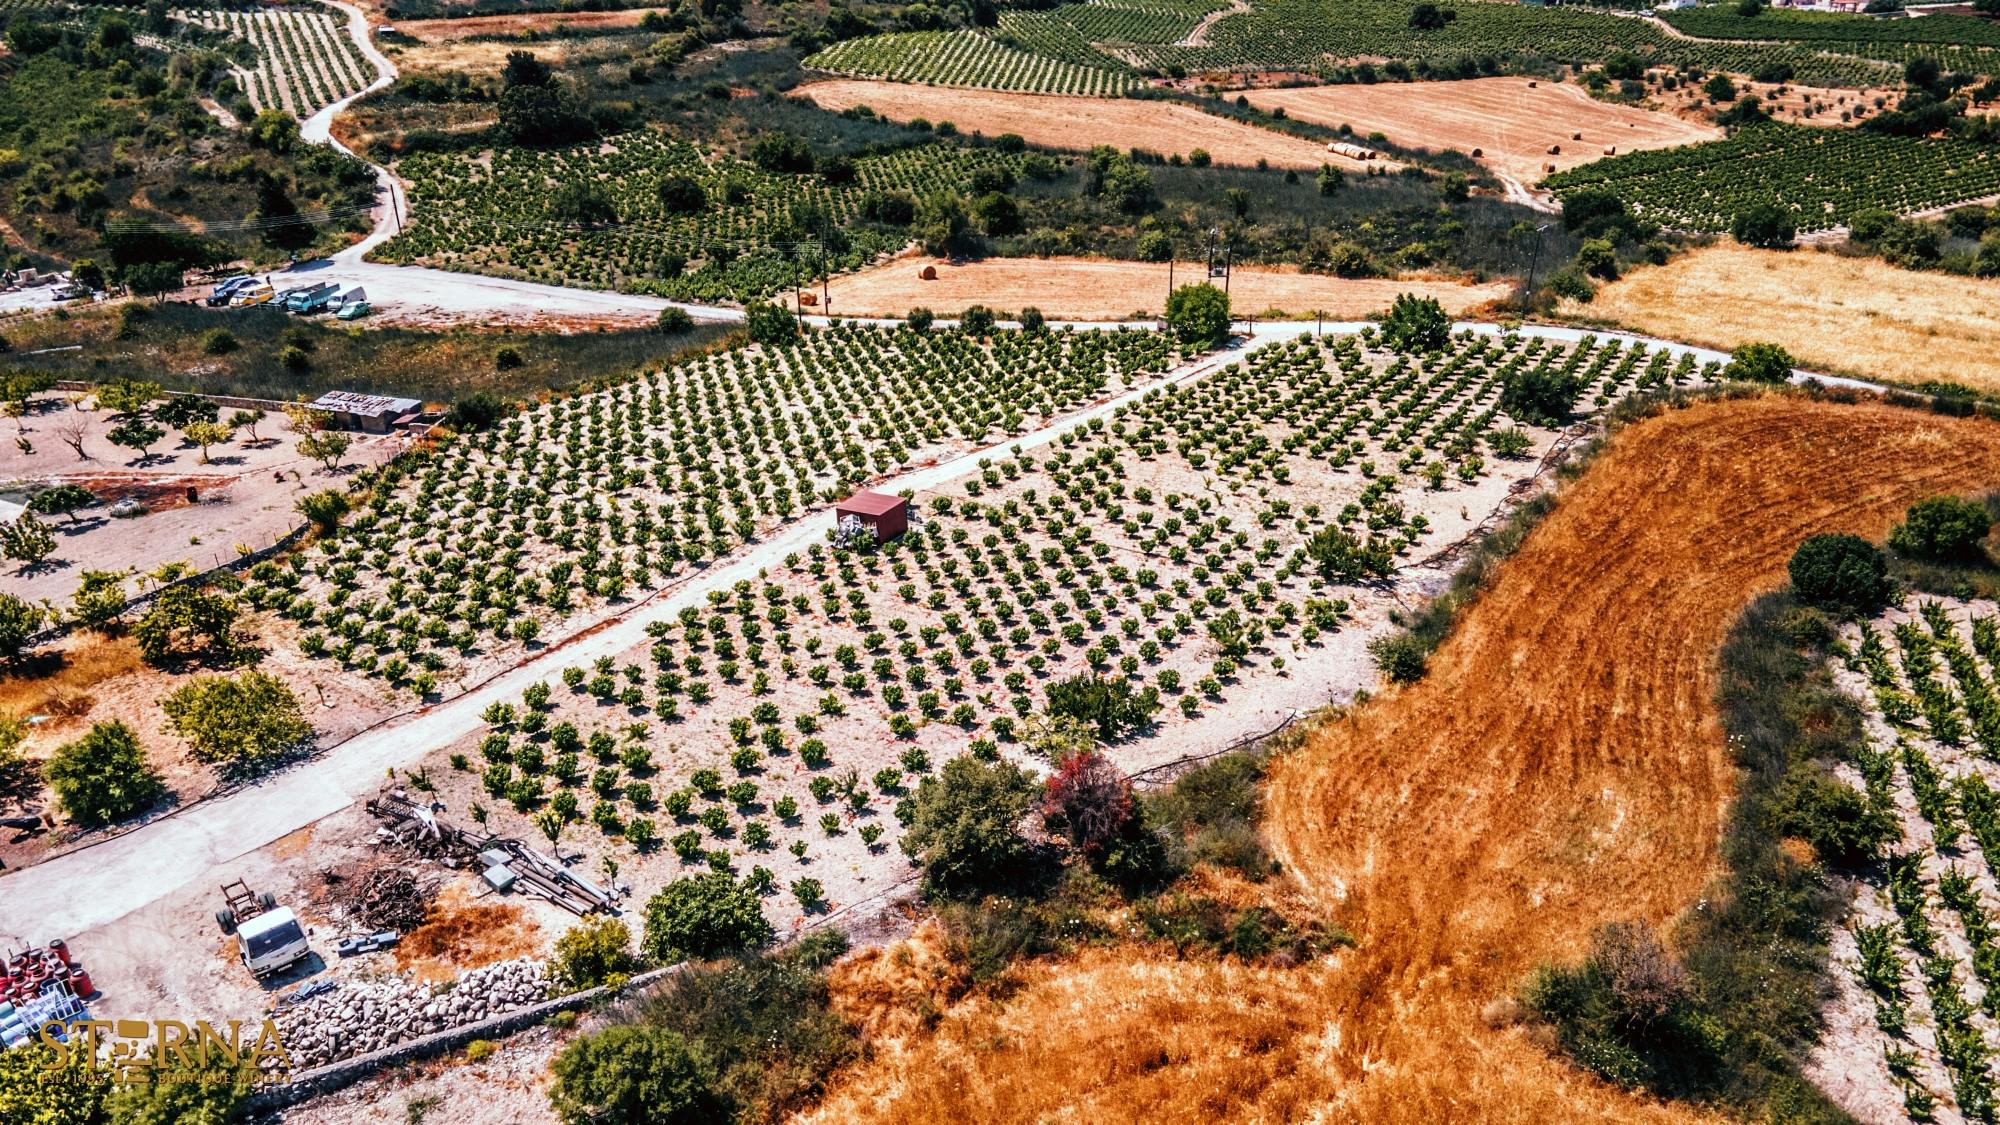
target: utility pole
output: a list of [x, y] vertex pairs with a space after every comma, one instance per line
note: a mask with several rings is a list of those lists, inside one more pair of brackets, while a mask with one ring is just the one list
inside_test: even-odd
[[1543, 241], [1543, 234], [1550, 228], [1548, 222], [1536, 225], [1534, 246], [1531, 255], [1531, 262], [1527, 285], [1524, 293], [1522, 305], [1524, 315], [1532, 305], [1535, 290], [1535, 285], [1539, 256]]

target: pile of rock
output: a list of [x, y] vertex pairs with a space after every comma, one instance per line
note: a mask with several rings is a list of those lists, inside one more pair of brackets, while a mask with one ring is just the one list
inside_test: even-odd
[[426, 1035], [493, 1016], [545, 999], [550, 992], [544, 962], [526, 957], [471, 970], [452, 982], [434, 986], [417, 983], [409, 973], [381, 980], [351, 982], [277, 1014], [280, 1033], [295, 1072], [382, 1049]]

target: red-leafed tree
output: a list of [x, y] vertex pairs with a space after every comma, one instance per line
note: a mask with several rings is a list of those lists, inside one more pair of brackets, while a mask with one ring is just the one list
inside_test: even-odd
[[1092, 748], [1066, 757], [1046, 784], [1042, 808], [1044, 818], [1052, 830], [1062, 833], [1079, 851], [1094, 859], [1100, 857], [1108, 847], [1125, 835], [1135, 814], [1135, 805], [1129, 781], [1100, 753]]

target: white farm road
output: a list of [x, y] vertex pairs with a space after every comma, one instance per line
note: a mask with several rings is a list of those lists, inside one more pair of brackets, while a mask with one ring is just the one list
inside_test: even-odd
[[[807, 513], [685, 580], [632, 604], [570, 640], [554, 644], [470, 690], [369, 729], [289, 770], [219, 798], [197, 802], [140, 827], [0, 876], [0, 940], [11, 946], [27, 941], [28, 933], [74, 935], [117, 920], [201, 879], [217, 881], [215, 870], [375, 793], [388, 769], [412, 766], [430, 752], [482, 728], [481, 712], [492, 702], [515, 700], [530, 683], [556, 680], [562, 668], [622, 652], [646, 639], [645, 627], [765, 569], [823, 539], [829, 526], [827, 508]], [[425, 301], [475, 317], [503, 306], [527, 311], [648, 312], [668, 306], [666, 300], [359, 261], [363, 252], [393, 231], [391, 208], [405, 206], [392, 176], [378, 168], [393, 201], [378, 214], [378, 231], [368, 241], [312, 268], [321, 277], [427, 294]], [[1169, 382], [1191, 382], [1267, 343], [1315, 331], [1312, 323], [1270, 322], [1247, 325], [1230, 347], [1004, 443], [1026, 449], [1040, 446]], [[876, 481], [879, 490], [923, 489], [976, 472], [991, 447]], [[1695, 356], [1697, 362], [1726, 361], [1725, 353], [1645, 337], [1561, 327], [1523, 326], [1522, 334], [1572, 342], [1586, 335], [1625, 340]], [[368, 40], [365, 20], [357, 8], [339, 2], [364, 53], [390, 76], [388, 63]], [[337, 105], [309, 119], [302, 133], [310, 139], [332, 143], [327, 127]], [[682, 304], [700, 319], [740, 321], [741, 309]], [[1325, 324], [1328, 334], [1358, 333], [1368, 322]], [[1486, 335], [1503, 331], [1499, 325], [1464, 322], [1457, 327]], [[1815, 376], [1829, 383], [1872, 389], [1873, 384]], [[1080, 323], [1078, 329], [1116, 325]]]

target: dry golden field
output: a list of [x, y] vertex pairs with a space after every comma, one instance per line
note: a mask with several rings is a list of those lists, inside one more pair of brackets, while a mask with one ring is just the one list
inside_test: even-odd
[[1649, 334], [1725, 349], [1763, 339], [1782, 345], [1807, 366], [1832, 372], [1907, 382], [1948, 379], [1986, 390], [2000, 390], [2000, 281], [1904, 270], [1877, 260], [1806, 250], [1785, 252], [1750, 249], [1731, 244], [1700, 250], [1603, 287], [1590, 304], [1565, 304], [1570, 314], [1611, 320]]
[[952, 1008], [934, 1031], [892, 1036], [815, 1111], [813, 1121], [1461, 1121], [1688, 1120], [1699, 1115], [1607, 1088], [1551, 1054], [1532, 1032], [1488, 1016], [1541, 961], [1578, 957], [1598, 923], [1634, 918], [1663, 924], [1689, 907], [1718, 869], [1718, 829], [1734, 784], [1713, 705], [1719, 644], [1744, 603], [1781, 580], [1788, 555], [1807, 534], [1840, 529], [1879, 538], [1910, 501], [1936, 492], [1989, 487], [2000, 473], [2000, 426], [1875, 406], [1844, 406], [1776, 396], [1697, 406], [1632, 426], [1569, 492], [1435, 655], [1427, 679], [1365, 705], [1274, 764], [1264, 830], [1301, 892], [1358, 938], [1354, 949], [1297, 969], [1175, 959], [1156, 950], [1106, 949], [1028, 970], [1023, 988], [1003, 1001], [973, 998]]

